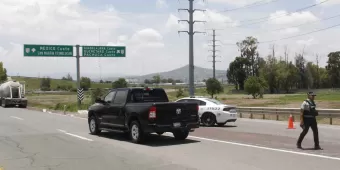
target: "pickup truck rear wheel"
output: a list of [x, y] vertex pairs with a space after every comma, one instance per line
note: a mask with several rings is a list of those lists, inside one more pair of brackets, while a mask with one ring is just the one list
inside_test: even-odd
[[101, 131], [98, 126], [98, 121], [96, 117], [95, 116], [91, 116], [89, 122], [89, 129], [91, 134], [94, 135], [98, 135]]
[[175, 139], [180, 140], [184, 140], [188, 137], [189, 133], [189, 131], [187, 130], [180, 130], [178, 131], [174, 131], [173, 134], [175, 138]]
[[138, 121], [132, 121], [130, 125], [130, 136], [133, 143], [141, 143], [143, 142], [145, 137], [144, 134], [143, 130], [142, 130], [140, 125]]
[[7, 107], [6, 102], [3, 98], [1, 104], [1, 105], [4, 109], [5, 108]]

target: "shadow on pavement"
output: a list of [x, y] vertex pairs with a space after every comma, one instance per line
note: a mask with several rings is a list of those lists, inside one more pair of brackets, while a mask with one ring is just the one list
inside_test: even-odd
[[[200, 128], [209, 128], [213, 127], [222, 128], [229, 128], [238, 127], [235, 125], [227, 125], [221, 126], [215, 125], [210, 127], [202, 125], [200, 125]], [[197, 130], [199, 130], [198, 128]]]
[[[216, 125], [210, 126], [213, 127], [226, 128], [237, 127], [237, 125], [229, 125], [219, 126], [215, 124]], [[210, 128], [207, 126], [202, 125], [204, 124], [200, 124], [200, 128]]]
[[303, 148], [300, 150], [315, 150], [315, 151], [319, 150], [323, 150], [324, 149], [320, 149], [310, 148]]
[[[197, 143], [201, 141], [189, 139], [188, 138], [185, 140], [176, 140], [174, 137], [170, 136], [160, 135], [154, 134], [150, 134], [146, 136], [145, 140], [142, 145], [144, 145], [154, 147], [168, 146], [175, 145], [180, 145], [184, 144]], [[97, 136], [107, 138], [114, 140], [117, 140], [126, 142], [130, 142], [128, 135], [120, 133], [110, 132], [103, 132], [99, 135]]]
[[228, 128], [237, 127], [236, 125], [229, 125], [219, 126], [215, 125], [214, 127], [224, 128]]

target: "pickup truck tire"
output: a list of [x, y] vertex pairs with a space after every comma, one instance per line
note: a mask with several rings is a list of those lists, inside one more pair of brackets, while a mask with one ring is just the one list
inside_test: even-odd
[[201, 121], [202, 122], [204, 126], [210, 127], [214, 125], [215, 125], [216, 121], [216, 116], [212, 113], [206, 112], [208, 113], [204, 113], [202, 116]]
[[142, 143], [144, 141], [145, 137], [143, 130], [142, 130], [139, 122], [135, 120], [130, 123], [130, 137], [132, 142], [135, 143]]
[[1, 105], [4, 109], [5, 108], [7, 107], [6, 103], [4, 99], [1, 99]]
[[165, 134], [164, 133], [164, 132], [155, 132], [159, 135]]
[[224, 127], [226, 123], [218, 123], [216, 124], [220, 127]]
[[177, 130], [179, 131], [174, 131], [173, 134], [175, 138], [175, 139], [180, 140], [184, 140], [188, 137], [189, 133], [189, 131], [187, 130], [181, 131], [183, 130]]
[[96, 117], [95, 116], [91, 116], [89, 120], [89, 129], [91, 134], [94, 135], [98, 135], [101, 131], [98, 126], [98, 121]]

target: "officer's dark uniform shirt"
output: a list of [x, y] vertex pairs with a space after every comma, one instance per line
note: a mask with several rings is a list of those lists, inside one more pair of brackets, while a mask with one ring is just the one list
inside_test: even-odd
[[301, 109], [305, 110], [304, 111], [304, 116], [302, 117], [307, 118], [315, 118], [315, 115], [312, 113], [314, 113], [316, 108], [316, 104], [312, 101], [310, 99], [306, 99], [301, 105]]

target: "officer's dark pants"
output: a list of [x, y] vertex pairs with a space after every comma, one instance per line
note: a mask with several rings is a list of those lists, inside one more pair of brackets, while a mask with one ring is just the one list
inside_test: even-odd
[[300, 135], [298, 140], [297, 143], [300, 144], [301, 144], [305, 136], [308, 133], [310, 126], [313, 132], [313, 134], [315, 146], [319, 146], [319, 141], [318, 130], [316, 118], [304, 118], [304, 128]]

